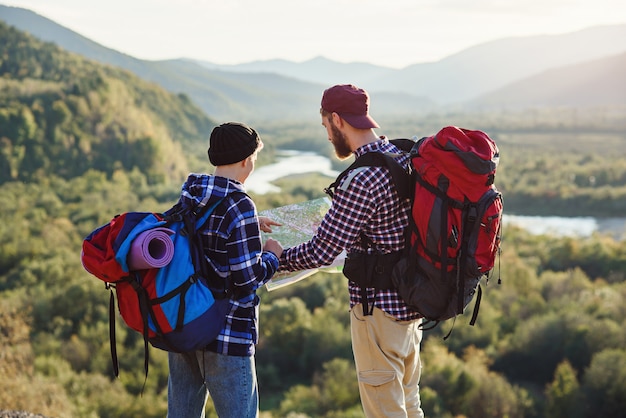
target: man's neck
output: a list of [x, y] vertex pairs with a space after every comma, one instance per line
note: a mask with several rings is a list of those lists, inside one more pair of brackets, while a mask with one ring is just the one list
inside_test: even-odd
[[372, 143], [379, 140], [379, 135], [378, 137], [373, 129], [367, 130], [359, 130], [354, 132], [352, 139], [352, 143], [355, 150], [367, 144]]

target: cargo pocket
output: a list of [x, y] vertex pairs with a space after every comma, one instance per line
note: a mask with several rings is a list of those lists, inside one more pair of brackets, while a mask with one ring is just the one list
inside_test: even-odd
[[391, 370], [369, 370], [365, 371], [358, 372], [358, 378], [362, 383], [373, 386], [377, 387], [388, 383], [394, 380], [396, 376], [395, 371]]

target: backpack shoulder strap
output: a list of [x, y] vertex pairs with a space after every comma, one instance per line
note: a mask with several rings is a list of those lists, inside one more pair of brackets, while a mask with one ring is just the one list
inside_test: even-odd
[[[395, 160], [394, 156], [398, 156], [398, 154], [375, 152], [369, 152], [357, 158], [351, 165], [338, 175], [334, 182], [323, 190], [332, 198], [336, 189], [338, 188], [342, 181], [351, 171], [361, 167], [387, 167], [391, 175], [399, 196], [402, 199], [410, 198], [412, 191], [410, 179], [410, 163], [408, 171], [400, 164]], [[418, 143], [410, 139], [395, 139], [390, 141], [404, 152], [411, 153]], [[348, 180], [352, 179], [356, 173], [353, 173]]]
[[189, 251], [194, 268], [196, 277], [203, 277], [211, 286], [215, 297], [218, 298], [226, 297], [229, 293], [229, 287], [225, 282], [222, 286], [216, 287], [215, 274], [210, 267], [205, 256], [200, 236], [197, 232], [215, 210], [227, 197], [223, 197], [211, 205], [204, 205], [196, 211], [190, 210], [182, 207], [179, 203], [165, 213], [167, 222], [182, 222], [183, 226], [180, 232], [189, 236]]
[[415, 137], [413, 139], [403, 138], [391, 139], [390, 142], [404, 152], [409, 153], [413, 153], [417, 152], [416, 150], [417, 144], [421, 143], [421, 140], [417, 141]]

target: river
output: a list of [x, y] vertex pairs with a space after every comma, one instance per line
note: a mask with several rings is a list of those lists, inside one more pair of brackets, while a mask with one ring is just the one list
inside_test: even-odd
[[623, 240], [626, 239], [626, 218], [610, 218], [576, 217], [542, 216], [529, 216], [513, 215], [505, 213], [503, 217], [504, 225], [510, 224], [521, 227], [532, 234], [540, 235], [545, 234], [560, 236], [583, 237], [589, 237], [595, 233], [608, 234], [617, 239]]
[[306, 152], [287, 150], [282, 150], [277, 153], [278, 160], [275, 163], [263, 166], [255, 169], [246, 182], [246, 189], [258, 194], [264, 194], [270, 192], [279, 192], [281, 189], [270, 182], [291, 175], [317, 172], [334, 179], [340, 172], [332, 169], [331, 162], [328, 158], [312, 152]]
[[[588, 237], [595, 233], [609, 234], [618, 239], [626, 239], [626, 218], [612, 218], [574, 217], [544, 216], [527, 216], [507, 214], [505, 209], [503, 220], [505, 226], [509, 224], [518, 226], [533, 234], [548, 234], [560, 236]], [[332, 179], [340, 173], [332, 169], [330, 160], [326, 157], [311, 152], [289, 151], [279, 151], [277, 162], [257, 168], [246, 181], [246, 188], [250, 191], [261, 195], [270, 192], [280, 192], [279, 188], [271, 183], [276, 180], [290, 175], [317, 172], [327, 176]]]

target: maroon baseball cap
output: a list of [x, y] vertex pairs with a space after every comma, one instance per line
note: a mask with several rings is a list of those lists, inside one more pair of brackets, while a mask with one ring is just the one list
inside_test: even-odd
[[379, 126], [373, 118], [368, 114], [369, 102], [369, 96], [366, 91], [351, 84], [344, 84], [342, 85], [336, 85], [325, 90], [322, 97], [321, 108], [328, 112], [335, 112], [352, 126], [359, 129], [379, 128]]

